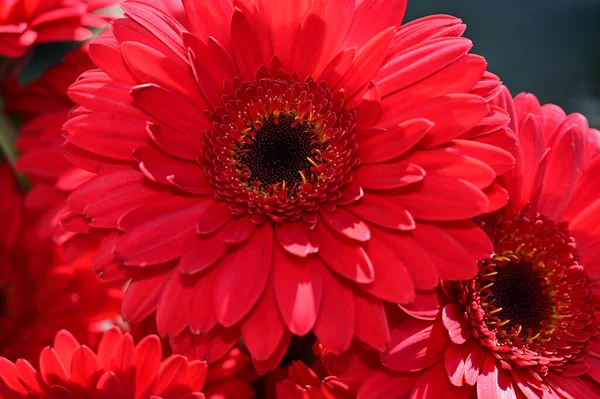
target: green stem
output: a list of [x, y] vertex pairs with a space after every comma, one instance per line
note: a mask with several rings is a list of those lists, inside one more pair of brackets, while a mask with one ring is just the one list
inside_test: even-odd
[[12, 124], [4, 114], [0, 112], [0, 152], [2, 153], [12, 169], [22, 189], [26, 192], [30, 186], [27, 177], [17, 171], [16, 167], [17, 155], [15, 143], [16, 134]]

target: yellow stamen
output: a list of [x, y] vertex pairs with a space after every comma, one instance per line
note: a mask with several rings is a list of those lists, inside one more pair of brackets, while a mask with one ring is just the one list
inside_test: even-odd
[[489, 312], [490, 315], [496, 314], [502, 311], [503, 308], [498, 308], [496, 309], [495, 309]]
[[519, 335], [522, 331], [522, 327], [520, 324], [519, 326], [516, 333], [515, 337], [518, 337]]
[[538, 333], [529, 339], [529, 340], [533, 341], [535, 340], [541, 336], [541, 333], [538, 332]]
[[479, 289], [481, 291], [483, 291], [493, 286], [494, 284], [495, 283], [490, 283], [484, 286]]
[[303, 184], [307, 184], [307, 180], [306, 177], [302, 171], [299, 171], [299, 173], [301, 176], [301, 177]]
[[508, 324], [509, 322], [510, 324], [510, 319], [508, 319], [499, 324], [499, 327], [502, 327]]
[[308, 157], [307, 156], [307, 160], [315, 167], [318, 168], [319, 166], [312, 158]]
[[483, 275], [482, 277], [491, 277], [497, 275], [498, 273], [496, 270], [495, 272], [491, 272]]

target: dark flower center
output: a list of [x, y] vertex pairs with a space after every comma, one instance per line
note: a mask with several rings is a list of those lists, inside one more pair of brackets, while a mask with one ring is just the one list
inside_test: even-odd
[[315, 139], [314, 128], [305, 122], [298, 122], [290, 115], [281, 115], [277, 118], [271, 114], [260, 128], [250, 127], [249, 137], [253, 137], [242, 144], [238, 152], [240, 169], [248, 168], [250, 173], [248, 179], [251, 183], [264, 189], [272, 185], [285, 183], [290, 186], [302, 181], [302, 172], [305, 176], [310, 173], [312, 151], [319, 148], [319, 144]]
[[233, 215], [250, 214], [256, 224], [268, 219], [274, 222], [303, 219], [309, 224], [316, 223], [315, 215], [323, 205], [330, 208], [342, 198], [342, 188], [352, 180], [350, 171], [358, 166], [358, 144], [355, 139], [356, 113], [344, 108], [344, 92], [331, 92], [325, 83], [308, 78], [301, 82], [283, 71], [275, 57], [270, 70], [264, 66], [257, 71], [255, 81], [234, 80], [223, 97], [223, 105], [209, 114], [213, 129], [202, 133], [203, 148], [199, 161], [205, 175], [215, 190], [215, 199], [229, 202]]
[[494, 244], [494, 253], [490, 258], [479, 261], [479, 275], [473, 280], [459, 283], [459, 301], [465, 305], [465, 314], [473, 337], [481, 345], [491, 351], [505, 368], [531, 367], [539, 374], [546, 374], [551, 367], [558, 372], [583, 361], [590, 337], [597, 333], [594, 321], [593, 290], [590, 280], [583, 267], [578, 263], [579, 257], [575, 240], [570, 234], [565, 224], [558, 225], [541, 215], [530, 215], [525, 211], [508, 217], [500, 212], [480, 218], [479, 222]]
[[496, 269], [498, 274], [494, 276], [494, 282], [491, 288], [491, 295], [495, 300], [496, 309], [501, 309], [498, 313], [498, 317], [505, 320], [509, 320], [507, 327], [521, 326], [524, 330], [531, 329], [538, 332], [541, 328], [542, 324], [551, 315], [552, 307], [552, 300], [548, 294], [543, 274], [535, 270], [529, 262], [515, 262], [510, 262], [504, 266]]

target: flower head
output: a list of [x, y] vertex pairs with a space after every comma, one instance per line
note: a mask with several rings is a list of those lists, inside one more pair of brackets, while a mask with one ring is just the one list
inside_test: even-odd
[[[355, 336], [375, 348], [384, 349], [389, 335], [382, 301], [409, 303], [418, 289], [433, 289], [440, 279], [457, 280], [475, 277], [478, 259], [492, 253], [491, 243], [471, 218], [503, 206], [508, 196], [493, 179], [513, 166], [513, 155], [497, 146], [514, 142], [505, 112], [487, 101], [499, 92], [500, 81], [487, 71], [484, 59], [468, 53], [472, 42], [460, 37], [466, 27], [457, 19], [445, 16], [428, 17], [399, 27], [405, 10], [406, 1], [311, 1], [307, 2], [251, 1], [243, 2], [186, 0], [182, 22], [145, 1], [123, 1], [125, 18], [114, 22], [110, 35], [90, 43], [90, 56], [100, 69], [87, 72], [70, 88], [69, 95], [78, 105], [65, 125], [65, 156], [77, 166], [99, 175], [76, 190], [68, 199], [70, 212], [63, 216], [64, 227], [85, 225], [106, 235], [101, 252], [115, 254], [122, 273], [132, 279], [124, 299], [123, 314], [127, 320], [141, 320], [156, 310], [159, 333], [171, 336], [173, 347], [213, 361], [226, 354], [242, 335], [258, 370], [267, 371], [282, 358], [292, 335], [304, 335], [312, 330], [333, 352], [345, 351]], [[101, 261], [94, 268], [106, 271]]]
[[79, 41], [91, 38], [92, 34], [86, 27], [102, 27], [111, 16], [97, 16], [92, 13], [97, 10], [115, 4], [115, 1], [99, 0], [7, 0], [0, 3], [0, 56], [12, 58], [17, 58], [25, 55], [29, 48], [35, 44], [40, 43], [68, 41]]
[[56, 334], [53, 347], [45, 347], [40, 354], [39, 371], [33, 368], [26, 360], [20, 359], [13, 363], [4, 358], [0, 358], [0, 392], [8, 398], [42, 398], [57, 399], [61, 398], [86, 399], [90, 398], [107, 399], [119, 398], [128, 399], [172, 398], [203, 399], [202, 389], [207, 375], [207, 364], [198, 360], [190, 361], [179, 355], [173, 355], [163, 360], [159, 336], [149, 334], [136, 345], [130, 334], [124, 334], [115, 326], [104, 333], [96, 353], [86, 346], [81, 344], [66, 330], [61, 330]]
[[554, 105], [541, 106], [534, 96], [521, 94], [513, 100], [506, 89], [497, 101], [509, 111], [519, 144], [514, 153], [517, 163], [515, 169], [501, 178], [503, 186], [511, 193], [511, 200], [503, 209], [477, 219], [478, 223], [494, 243], [494, 254], [479, 261], [479, 273], [474, 279], [457, 282], [444, 282], [443, 289], [431, 296], [424, 295], [414, 304], [390, 315], [391, 337], [390, 348], [381, 356], [383, 367], [365, 381], [358, 397], [402, 397], [410, 392], [433, 398], [443, 392], [452, 392], [458, 397], [471, 398], [475, 394], [480, 398], [563, 398], [596, 397], [600, 394], [600, 358], [598, 354], [600, 328], [598, 294], [598, 273], [600, 265], [600, 231], [594, 221], [600, 217], [600, 196], [596, 182], [600, 166], [599, 132], [589, 128], [584, 117], [578, 114], [568, 115]]
[[42, 347], [50, 343], [56, 332], [63, 328], [69, 328], [82, 342], [93, 343], [101, 322], [115, 318], [118, 314], [122, 290], [112, 288], [100, 282], [88, 266], [89, 262], [85, 257], [76, 257], [72, 262], [65, 262], [62, 251], [49, 240], [42, 240], [37, 233], [38, 215], [24, 211], [23, 199], [17, 190], [9, 168], [3, 164], [0, 168], [0, 186], [2, 194], [0, 213], [3, 226], [0, 236], [0, 329], [0, 355], [12, 359], [19, 357], [31, 359], [38, 354]]

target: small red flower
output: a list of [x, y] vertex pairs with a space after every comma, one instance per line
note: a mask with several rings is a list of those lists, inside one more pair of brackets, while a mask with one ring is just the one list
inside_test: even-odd
[[92, 34], [85, 26], [99, 27], [105, 25], [108, 16], [102, 17], [93, 15], [92, 12], [116, 3], [114, 1], [96, 0], [5, 0], [0, 3], [0, 56], [15, 58], [23, 56], [32, 45], [39, 43], [69, 41], [79, 41], [91, 38]]
[[[418, 289], [433, 289], [440, 279], [457, 280], [475, 277], [478, 259], [492, 253], [492, 243], [470, 218], [503, 207], [508, 196], [493, 180], [513, 166], [513, 156], [499, 147], [513, 144], [506, 113], [487, 101], [499, 92], [500, 80], [487, 72], [484, 59], [470, 53], [471, 41], [460, 37], [466, 27], [456, 18], [435, 15], [399, 27], [407, 1], [346, 1], [286, 2], [265, 0], [240, 2], [184, 0], [186, 17], [181, 23], [147, 1], [123, 1], [126, 18], [114, 22], [110, 34], [90, 43], [90, 56], [100, 69], [85, 73], [68, 91], [77, 105], [66, 125], [65, 156], [77, 166], [99, 175], [77, 189], [69, 198], [70, 212], [63, 217], [64, 226], [77, 232], [86, 226], [106, 236], [100, 252], [109, 263], [113, 254], [125, 265], [118, 272], [132, 279], [123, 302], [123, 317], [136, 322], [157, 311], [158, 331], [171, 337], [177, 351], [195, 348], [198, 357], [216, 361], [242, 337], [262, 373], [279, 363], [293, 334], [303, 336], [312, 330], [334, 352], [346, 350], [355, 337], [380, 351], [385, 348], [389, 333], [382, 302], [409, 303]], [[115, 272], [97, 261], [96, 270]]]
[[17, 190], [9, 168], [4, 164], [0, 168], [0, 218], [2, 225], [0, 236], [0, 355], [12, 359], [19, 357], [33, 359], [45, 345], [49, 344], [56, 333], [62, 328], [68, 328], [83, 342], [93, 342], [102, 322], [118, 317], [121, 295], [121, 289], [113, 289], [99, 281], [89, 267], [89, 259], [78, 257], [70, 262], [63, 262], [64, 253], [49, 240], [41, 240], [37, 233], [38, 217], [30, 212], [24, 212], [23, 199]]
[[479, 273], [475, 279], [458, 282], [444, 282], [443, 289], [432, 295], [424, 295], [411, 306], [388, 313], [391, 330], [391, 345], [381, 357], [382, 367], [365, 381], [359, 392], [359, 398], [436, 398], [440, 397], [473, 398], [600, 398], [600, 320], [597, 316], [599, 311], [600, 233], [600, 193], [598, 189], [598, 176], [600, 172], [600, 133], [590, 128], [582, 114], [566, 115], [559, 107], [552, 105], [541, 106], [534, 96], [522, 94], [513, 100], [507, 90], [497, 100], [511, 114], [513, 130], [518, 134], [519, 145], [515, 150], [516, 168], [500, 179], [511, 195], [506, 207], [494, 213], [478, 218], [478, 223], [494, 243], [494, 255], [479, 260]]
[[96, 353], [86, 346], [81, 344], [66, 330], [61, 330], [56, 334], [53, 347], [44, 347], [39, 358], [39, 371], [33, 368], [26, 360], [20, 359], [13, 363], [4, 358], [0, 358], [0, 393], [9, 399], [29, 398], [54, 399], [205, 399], [201, 392], [207, 376], [207, 364], [200, 361], [188, 361], [184, 356], [172, 355], [163, 361], [160, 340], [155, 334], [147, 336], [134, 346], [133, 338], [127, 333], [123, 334], [117, 327], [113, 327], [104, 333]]

